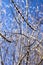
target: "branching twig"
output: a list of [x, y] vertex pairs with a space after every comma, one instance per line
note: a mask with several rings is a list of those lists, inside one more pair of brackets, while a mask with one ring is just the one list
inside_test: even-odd
[[22, 35], [29, 39], [32, 38], [40, 43], [42, 42], [40, 41], [36, 38], [32, 36], [29, 36], [29, 37], [26, 35], [22, 33], [11, 33], [14, 34]]

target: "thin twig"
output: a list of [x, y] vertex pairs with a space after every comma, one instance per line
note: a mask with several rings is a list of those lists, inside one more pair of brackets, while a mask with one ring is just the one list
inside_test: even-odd
[[21, 63], [24, 58], [27, 54], [26, 52], [25, 55], [23, 55], [21, 59], [19, 61], [17, 65], [21, 65]]
[[13, 0], [11, 0], [14, 5], [14, 6], [19, 14], [20, 14], [22, 18], [26, 23], [32, 30], [36, 30], [26, 21], [28, 20], [25, 20], [24, 16], [22, 14], [19, 10], [17, 6], [16, 5]]
[[5, 40], [10, 43], [11, 43], [11, 41], [7, 39], [4, 35], [3, 36], [1, 32], [0, 35], [4, 40]]
[[43, 60], [42, 58], [38, 65], [42, 65], [41, 64]]
[[22, 35], [29, 39], [32, 38], [40, 43], [42, 42], [40, 41], [36, 38], [32, 36], [29, 36], [29, 37], [26, 35], [22, 33], [12, 33], [15, 34]]

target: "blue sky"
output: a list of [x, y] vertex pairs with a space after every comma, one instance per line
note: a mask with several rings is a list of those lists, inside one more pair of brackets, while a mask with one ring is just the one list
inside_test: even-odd
[[[3, 18], [4, 21], [4, 17], [6, 21], [6, 26], [3, 26], [4, 30], [6, 28], [11, 31], [11, 24], [12, 24], [12, 20], [11, 19], [13, 19], [13, 14], [12, 14], [12, 11], [14, 11], [14, 15], [16, 11], [15, 11], [15, 9], [13, 9], [13, 6], [9, 6], [13, 4], [10, 2], [10, 0], [2, 0], [2, 7], [1, 8], [2, 9], [2, 14], [1, 15], [2, 18], [1, 19]], [[41, 5], [43, 5], [43, 0], [29, 0], [28, 2], [29, 2], [29, 10], [28, 10], [30, 14], [32, 15], [32, 17], [36, 18], [36, 15], [38, 19], [39, 19], [43, 17], [43, 14], [41, 14], [39, 15], [39, 12], [37, 14], [35, 11], [38, 8], [39, 11], [43, 12], [43, 9], [41, 8]], [[22, 11], [22, 12], [25, 11], [26, 9], [25, 10], [26, 0], [14, 0], [14, 2], [18, 5], [18, 7], [20, 7]], [[43, 33], [43, 29], [42, 29], [43, 28], [43, 25], [40, 26], [40, 28]], [[32, 21], [30, 17], [30, 23]], [[26, 16], [23, 13], [24, 17]], [[3, 10], [5, 10], [3, 11]], [[11, 10], [13, 10], [11, 11]], [[4, 23], [4, 22], [3, 22]], [[17, 26], [16, 27], [17, 27]]]

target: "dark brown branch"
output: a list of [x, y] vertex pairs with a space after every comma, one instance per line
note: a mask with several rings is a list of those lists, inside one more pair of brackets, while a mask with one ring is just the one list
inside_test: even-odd
[[0, 36], [5, 40], [10, 43], [12, 42], [5, 37], [5, 36], [0, 33]]
[[1, 61], [1, 65], [4, 65], [3, 61]]
[[21, 65], [21, 63], [24, 58], [27, 54], [26, 52], [25, 55], [24, 54], [20, 60], [17, 65]]
[[28, 65], [28, 64], [29, 52], [27, 50], [27, 56], [26, 61], [26, 65]]
[[43, 60], [42, 58], [38, 65], [42, 65], [43, 61]]
[[20, 14], [22, 18], [26, 23], [32, 30], [36, 30], [26, 21], [28, 20], [25, 20], [24, 16], [22, 14], [19, 10], [17, 6], [16, 5], [13, 0], [11, 0], [14, 5], [14, 6], [19, 14]]

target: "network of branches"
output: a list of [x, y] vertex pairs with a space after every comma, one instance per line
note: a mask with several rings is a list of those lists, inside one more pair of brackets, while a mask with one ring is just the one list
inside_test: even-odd
[[[4, 35], [2, 30], [2, 32], [0, 32], [0, 37], [2, 40], [0, 43], [0, 51], [2, 47], [3, 49], [4, 45], [3, 47], [3, 41], [6, 45], [6, 41], [9, 46], [12, 45], [13, 45], [13, 49], [14, 49], [15, 46], [16, 52], [13, 51], [15, 50], [12, 50], [11, 55], [12, 53], [13, 59], [13, 64], [11, 65], [41, 65], [43, 62], [43, 33], [41, 32], [40, 31], [40, 27], [42, 23], [43, 25], [43, 18], [41, 17], [42, 18], [37, 18], [37, 15], [36, 18], [34, 17], [29, 13], [28, 14], [29, 5], [28, 0], [26, 0], [26, 12], [25, 10], [23, 14], [22, 10], [18, 4], [16, 4], [14, 0], [10, 0], [10, 1], [12, 5], [10, 5], [11, 8], [14, 7], [12, 8], [14, 9], [10, 9], [12, 13], [13, 17], [13, 19], [11, 19], [12, 23], [11, 24], [11, 31], [7, 30], [7, 27], [5, 31], [4, 29]], [[1, 51], [1, 65], [4, 65], [4, 62], [6, 58], [6, 57], [5, 55], [5, 59], [3, 56]], [[6, 54], [10, 53], [9, 52], [7, 47], [5, 51], [6, 51]], [[30, 17], [32, 20], [32, 21], [30, 24], [28, 18]], [[6, 22], [5, 24], [6, 21], [3, 23], [5, 27]], [[36, 10], [36, 14], [38, 12], [37, 8]], [[42, 13], [42, 12], [39, 11], [39, 13], [43, 14]], [[15, 57], [16, 55], [17, 53], [17, 57]], [[17, 30], [16, 28], [17, 26]], [[3, 57], [4, 59], [3, 61]]]

